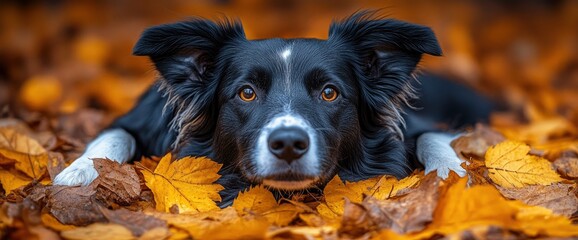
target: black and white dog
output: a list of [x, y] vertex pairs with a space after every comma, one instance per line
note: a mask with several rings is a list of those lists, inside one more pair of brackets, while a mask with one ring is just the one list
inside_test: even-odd
[[[109, 158], [122, 163], [145, 156], [161, 156], [170, 151], [177, 156], [207, 156], [223, 165], [219, 182], [224, 186], [222, 206], [230, 204], [239, 191], [253, 184], [263, 184], [271, 188], [290, 191], [321, 187], [336, 174], [347, 180], [357, 180], [387, 174], [401, 178], [406, 176], [422, 163], [427, 171], [437, 170], [439, 176], [446, 177], [451, 169], [462, 176], [466, 171], [459, 166], [461, 162], [449, 144], [456, 135], [440, 132], [435, 126], [439, 120], [450, 120], [459, 125], [468, 124], [487, 117], [489, 106], [470, 90], [436, 78], [422, 79], [423, 85], [417, 85], [412, 75], [423, 54], [440, 56], [442, 52], [431, 28], [390, 19], [376, 18], [373, 12], [359, 12], [344, 20], [331, 25], [328, 39], [281, 39], [247, 40], [240, 22], [227, 20], [216, 22], [200, 19], [153, 27], [144, 32], [134, 49], [136, 55], [149, 56], [160, 74], [159, 82], [145, 93], [133, 110], [121, 117], [89, 144], [84, 154], [56, 177], [53, 183], [63, 185], [87, 185], [97, 177], [91, 158]], [[413, 104], [424, 109], [420, 111], [406, 106]]]

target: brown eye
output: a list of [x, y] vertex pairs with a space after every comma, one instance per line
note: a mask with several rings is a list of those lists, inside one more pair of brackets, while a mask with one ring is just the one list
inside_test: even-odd
[[321, 96], [324, 101], [331, 102], [335, 100], [337, 98], [338, 94], [334, 87], [325, 87], [327, 88], [323, 89]]
[[248, 102], [253, 101], [256, 97], [256, 95], [253, 89], [252, 88], [247, 86], [247, 87], [242, 88], [240, 92], [239, 91], [239, 96], [241, 99], [242, 100]]

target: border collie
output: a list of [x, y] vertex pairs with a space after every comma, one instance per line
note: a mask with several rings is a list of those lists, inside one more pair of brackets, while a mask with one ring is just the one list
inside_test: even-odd
[[449, 120], [462, 126], [487, 117], [487, 105], [469, 89], [432, 77], [422, 79], [423, 85], [417, 85], [413, 73], [423, 54], [440, 56], [442, 51], [431, 28], [391, 19], [383, 19], [368, 11], [357, 13], [330, 26], [328, 39], [279, 39], [247, 40], [240, 22], [226, 19], [219, 22], [197, 19], [153, 27], [144, 32], [134, 48], [134, 54], [149, 57], [160, 74], [158, 82], [147, 91], [131, 111], [118, 119], [89, 144], [81, 156], [55, 178], [54, 185], [87, 185], [98, 176], [91, 159], [105, 157], [122, 163], [146, 156], [160, 156], [170, 151], [177, 156], [206, 156], [222, 164], [220, 184], [224, 186], [222, 206], [230, 204], [239, 191], [253, 184], [263, 184], [273, 189], [292, 191], [320, 187], [337, 174], [344, 179], [352, 181], [387, 174], [402, 178], [423, 164], [427, 172], [437, 170], [438, 175], [446, 178], [450, 170], [464, 176], [460, 160], [448, 143], [457, 135], [441, 132], [436, 122]]

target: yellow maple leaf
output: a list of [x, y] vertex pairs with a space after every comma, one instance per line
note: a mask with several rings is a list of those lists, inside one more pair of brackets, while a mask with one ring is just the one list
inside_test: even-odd
[[217, 173], [222, 165], [203, 157], [198, 158], [188, 157], [180, 159], [171, 163], [171, 153], [163, 157], [154, 171], [145, 168], [141, 170], [145, 180], [145, 183], [153, 192], [157, 210], [169, 212], [171, 207], [176, 206], [180, 213], [194, 212], [201, 212], [219, 208], [214, 201], [222, 201], [218, 192], [224, 189], [221, 185], [213, 183], [221, 176]]
[[284, 203], [286, 204], [278, 204], [272, 193], [261, 185], [258, 186], [251, 188], [244, 192], [240, 193], [234, 201], [232, 207], [236, 209], [241, 214], [250, 214], [264, 217], [271, 223], [280, 226], [284, 226], [290, 223], [300, 213], [304, 210], [292, 204]]
[[11, 128], [0, 128], [0, 158], [7, 158], [15, 161], [15, 167], [30, 177], [35, 179], [39, 179], [45, 174], [48, 160], [48, 153], [37, 141]]
[[325, 203], [320, 204], [317, 208], [317, 210], [321, 216], [328, 220], [339, 218], [343, 214], [344, 200], [346, 198], [355, 203], [360, 203], [363, 199], [364, 196], [370, 196], [382, 200], [395, 196], [400, 190], [411, 187], [417, 184], [421, 178], [421, 175], [416, 174], [398, 181], [395, 177], [387, 176], [376, 177], [356, 182], [344, 182], [336, 175], [326, 186], [324, 190]]
[[534, 184], [548, 185], [562, 180], [558, 174], [552, 168], [551, 163], [547, 160], [537, 156], [529, 155], [530, 147], [523, 143], [512, 141], [505, 141], [488, 149], [485, 156], [485, 163], [489, 173], [489, 177], [497, 184], [503, 187], [509, 188], [516, 187], [518, 188], [527, 185], [536, 185]]
[[11, 192], [13, 190], [26, 185], [32, 181], [32, 179], [28, 179], [20, 176], [18, 176], [8, 171], [0, 169], [0, 183], [1, 183], [4, 190], [7, 194]]

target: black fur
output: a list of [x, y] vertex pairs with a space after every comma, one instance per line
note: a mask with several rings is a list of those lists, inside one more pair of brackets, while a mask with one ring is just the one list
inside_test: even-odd
[[[137, 139], [137, 160], [142, 156], [162, 155], [171, 150], [179, 156], [207, 156], [223, 164], [219, 183], [224, 186], [222, 206], [229, 205], [239, 191], [268, 177], [258, 172], [253, 156], [260, 128], [273, 116], [281, 112], [284, 105], [290, 102], [294, 112], [305, 118], [317, 129], [321, 164], [316, 186], [323, 185], [337, 173], [345, 180], [358, 180], [377, 175], [389, 174], [400, 178], [408, 175], [417, 166], [412, 160], [414, 140], [421, 132], [435, 130], [434, 124], [420, 124], [429, 116], [421, 116], [411, 109], [405, 117], [413, 131], [404, 131], [404, 110], [416, 96], [413, 73], [423, 54], [442, 55], [434, 34], [430, 28], [390, 19], [379, 19], [371, 12], [360, 12], [343, 21], [331, 24], [328, 40], [304, 39], [273, 39], [249, 41], [245, 37], [241, 24], [236, 21], [225, 20], [219, 23], [203, 19], [194, 19], [184, 22], [153, 27], [144, 32], [134, 49], [134, 55], [149, 56], [160, 74], [160, 79], [140, 100], [134, 109], [114, 122], [110, 128], [124, 128]], [[339, 89], [339, 99], [330, 103], [322, 101], [318, 96], [325, 84], [332, 84]], [[259, 97], [253, 102], [243, 102], [237, 98], [240, 86], [252, 86]], [[289, 46], [293, 49], [290, 69], [284, 69], [276, 53]], [[311, 177], [297, 168], [280, 175], [288, 180]], [[282, 85], [284, 76], [290, 76], [291, 95]], [[472, 111], [458, 110], [467, 116]]]

